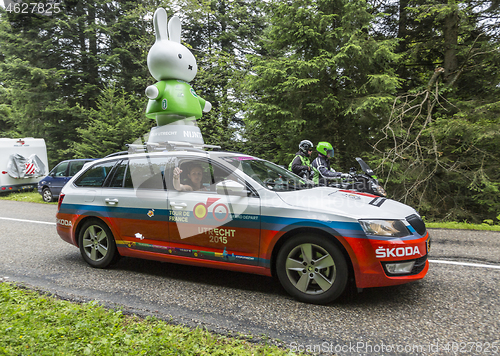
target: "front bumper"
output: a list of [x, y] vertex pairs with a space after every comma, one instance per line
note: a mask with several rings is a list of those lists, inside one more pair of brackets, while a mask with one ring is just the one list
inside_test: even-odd
[[[427, 232], [424, 237], [417, 237], [410, 240], [406, 239], [398, 240], [350, 239], [349, 243], [353, 250], [354, 259], [352, 259], [356, 282], [356, 286], [359, 288], [381, 287], [401, 284], [416, 280], [422, 279], [426, 274], [429, 268], [428, 255], [430, 243], [430, 238]], [[393, 269], [387, 267], [390, 265], [404, 265], [410, 262], [414, 262], [410, 270], [406, 271], [396, 268], [396, 274]]]

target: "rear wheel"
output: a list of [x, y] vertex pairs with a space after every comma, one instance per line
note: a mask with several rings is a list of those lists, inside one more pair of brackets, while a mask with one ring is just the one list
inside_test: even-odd
[[46, 187], [42, 191], [42, 197], [45, 202], [52, 202], [54, 199], [53, 195], [50, 189]]
[[340, 296], [346, 287], [348, 276], [348, 268], [344, 256], [338, 247], [326, 237], [314, 234], [301, 234], [293, 237], [282, 246], [278, 253], [276, 265], [276, 270], [278, 278], [286, 291], [299, 301], [316, 304], [326, 304], [331, 302]]
[[100, 220], [94, 219], [85, 222], [80, 230], [79, 239], [79, 247], [83, 258], [90, 266], [97, 268], [105, 268], [118, 260], [119, 256], [114, 238], [111, 231], [107, 225]]

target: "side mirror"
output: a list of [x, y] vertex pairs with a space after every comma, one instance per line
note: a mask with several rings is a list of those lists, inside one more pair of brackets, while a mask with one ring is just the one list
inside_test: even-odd
[[230, 195], [247, 196], [248, 192], [248, 191], [244, 185], [238, 182], [231, 180], [226, 180], [220, 182], [216, 184], [216, 190], [217, 194]]

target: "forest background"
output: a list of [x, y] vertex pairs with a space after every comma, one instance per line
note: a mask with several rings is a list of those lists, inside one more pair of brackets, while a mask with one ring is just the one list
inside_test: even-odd
[[355, 157], [362, 157], [369, 163], [392, 198], [414, 206], [428, 220], [459, 221], [499, 223], [500, 215], [500, 26], [500, 1], [463, 0], [201, 0], [153, 1], [61, 0], [59, 13], [43, 14], [0, 11], [0, 137], [43, 137], [47, 142], [50, 167], [63, 159], [102, 156], [126, 149], [125, 145], [143, 137], [155, 123], [145, 117], [145, 88], [155, 82], [147, 69], [146, 56], [155, 39], [152, 24], [152, 14], [159, 5], [166, 8], [168, 14], [181, 16], [183, 28], [182, 41], [196, 55], [199, 71], [192, 85], [198, 94], [213, 103], [213, 110], [198, 121], [206, 143], [264, 158], [288, 166], [302, 139], [331, 142], [335, 149], [332, 166], [341, 172], [355, 165]]

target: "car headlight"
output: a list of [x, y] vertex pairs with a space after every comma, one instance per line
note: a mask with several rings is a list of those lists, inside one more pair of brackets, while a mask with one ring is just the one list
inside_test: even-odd
[[388, 237], [394, 237], [394, 238], [407, 236], [411, 234], [405, 225], [401, 220], [383, 220], [371, 219], [369, 220], [359, 220], [360, 224], [364, 231], [366, 235]]

